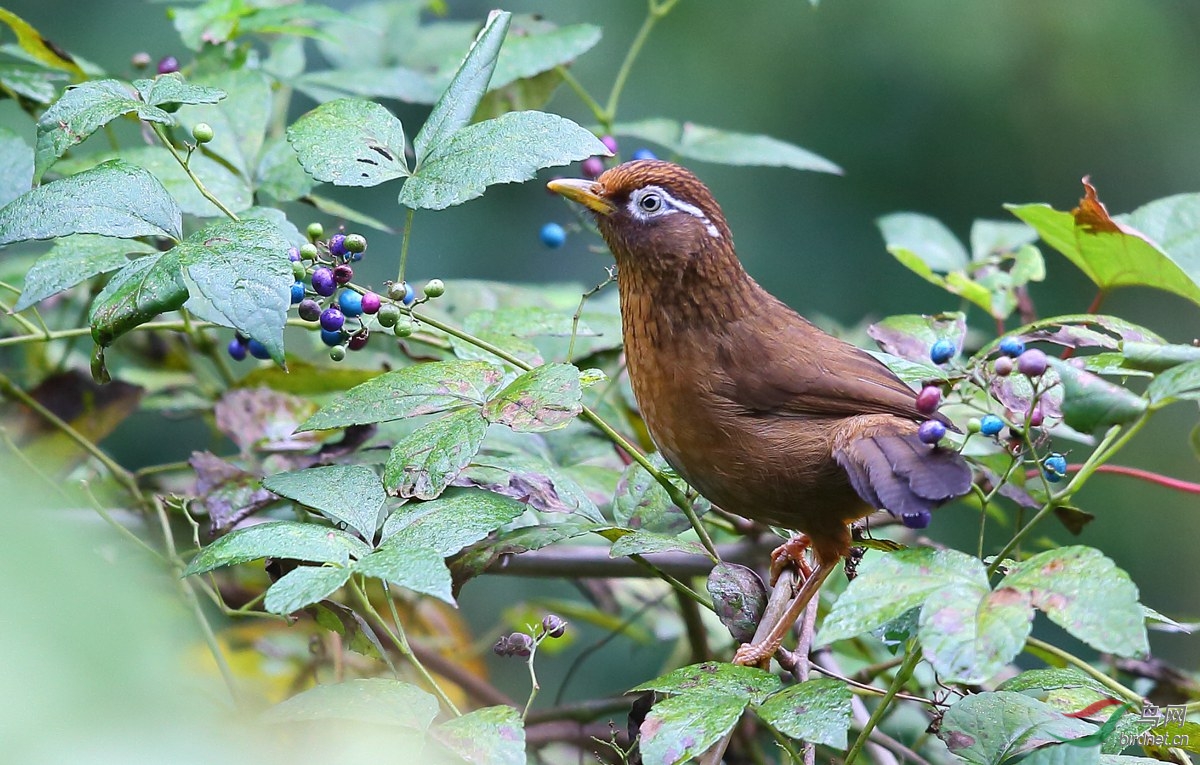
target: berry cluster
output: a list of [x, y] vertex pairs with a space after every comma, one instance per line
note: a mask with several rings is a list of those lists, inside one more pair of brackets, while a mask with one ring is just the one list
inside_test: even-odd
[[[543, 245], [551, 249], [557, 249], [565, 244], [567, 236], [567, 229], [555, 222], [550, 222], [543, 225], [539, 232], [539, 238]], [[581, 171], [588, 178], [597, 178], [606, 170], [605, 158], [598, 156], [592, 156], [581, 162]], [[633, 152], [631, 159], [636, 160], [653, 160], [657, 157], [647, 148], [639, 148]], [[619, 147], [616, 138], [610, 135], [606, 135], [599, 138], [609, 151], [616, 155]]]
[[493, 652], [497, 655], [503, 657], [512, 657], [529, 658], [539, 643], [548, 638], [556, 639], [565, 635], [567, 623], [559, 616], [552, 614], [547, 614], [543, 619], [536, 637], [523, 632], [515, 632], [509, 635], [500, 637], [493, 647]]

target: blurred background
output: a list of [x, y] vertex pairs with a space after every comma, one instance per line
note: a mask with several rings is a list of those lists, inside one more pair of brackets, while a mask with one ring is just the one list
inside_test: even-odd
[[[733, 4], [684, 0], [655, 29], [632, 74], [620, 108], [619, 121], [663, 117], [785, 139], [819, 154], [845, 168], [844, 177], [779, 169], [692, 165], [723, 205], [747, 268], [760, 282], [801, 312], [849, 325], [895, 313], [930, 313], [961, 308], [957, 299], [924, 283], [889, 257], [874, 222], [880, 215], [908, 209], [938, 217], [965, 241], [974, 218], [1011, 219], [1001, 205], [1039, 201], [1070, 210], [1081, 196], [1080, 177], [1089, 174], [1111, 213], [1127, 212], [1158, 197], [1200, 190], [1200, 3], [1184, 0], [1132, 4], [1122, 0], [1018, 0], [990, 4], [927, 0], [826, 0], [816, 8], [798, 0]], [[446, 211], [417, 214], [409, 263], [414, 278], [471, 278], [592, 285], [603, 279], [607, 257], [594, 252], [599, 239], [575, 233], [562, 250], [547, 250], [538, 242], [538, 229], [547, 220], [573, 221], [566, 206], [534, 182], [493, 188], [486, 197]], [[1200, 501], [1122, 477], [1100, 475], [1076, 499], [1097, 517], [1078, 542], [1102, 548], [1141, 585], [1147, 605], [1183, 621], [1200, 617], [1200, 578], [1190, 557], [1200, 533]], [[111, 0], [76, 3], [18, 0], [5, 4], [57, 43], [119, 76], [130, 77], [129, 56], [138, 51], [188, 58], [162, 4]], [[513, 0], [504, 9], [541, 15], [558, 24], [586, 22], [603, 28], [604, 39], [571, 70], [601, 102], [646, 10], [639, 0], [528, 2]], [[1153, 423], [1117, 461], [1200, 482], [1200, 465], [1187, 437], [1197, 422], [1195, 406], [1182, 404]], [[1166, 293], [1131, 290], [1113, 294], [1103, 308], [1184, 343], [1200, 334], [1200, 308]], [[1063, 257], [1043, 246], [1049, 275], [1031, 290], [1041, 315], [1083, 311], [1095, 290]], [[324, 191], [399, 227], [395, 185], [375, 189]], [[1153, 633], [1154, 651], [1194, 672], [1200, 668], [1197, 638]], [[950, 544], [967, 544], [977, 519], [939, 515], [930, 536]], [[591, 116], [569, 89], [561, 88], [547, 109], [591, 125]], [[483, 20], [491, 3], [448, 0], [451, 18]], [[365, 260], [363, 281], [379, 283], [395, 272], [390, 257]], [[515, 585], [483, 582], [468, 587], [463, 607]], [[33, 139], [30, 121], [5, 103], [0, 118]], [[396, 249], [400, 238], [371, 233], [373, 254]], [[398, 108], [411, 137], [424, 109]], [[1045, 533], [1063, 542], [1069, 536], [1049, 522]], [[991, 326], [976, 310], [971, 319], [979, 327]], [[299, 95], [300, 111], [315, 105]]]

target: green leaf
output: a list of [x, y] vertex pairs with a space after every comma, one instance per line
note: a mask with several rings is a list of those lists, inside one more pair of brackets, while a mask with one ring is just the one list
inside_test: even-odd
[[1023, 648], [1030, 632], [1033, 612], [1028, 594], [1006, 587], [990, 592], [986, 585], [959, 583], [941, 589], [923, 605], [920, 616], [919, 633], [924, 656], [938, 673], [948, 681], [973, 684], [982, 683], [998, 674]]
[[72, 57], [52, 43], [30, 24], [20, 17], [5, 8], [0, 8], [0, 21], [10, 27], [16, 36], [19, 47], [34, 60], [48, 67], [69, 72], [81, 78], [85, 77], [85, 73]]
[[1189, 270], [1185, 270], [1170, 254], [1162, 251], [1147, 235], [1128, 225], [1112, 223], [1108, 228], [1098, 229], [1087, 223], [1079, 223], [1071, 212], [1058, 211], [1045, 204], [1005, 205], [1013, 214], [1036, 229], [1044, 241], [1064, 255], [1103, 291], [1130, 286], [1144, 286], [1168, 291], [1200, 304], [1200, 264], [1187, 260]]
[[256, 182], [258, 191], [268, 194], [278, 201], [292, 201], [306, 196], [316, 186], [313, 179], [300, 163], [297, 153], [286, 139], [277, 137], [269, 140], [264, 150], [256, 172]]
[[[973, 262], [982, 262], [989, 258], [1006, 254], [1015, 254], [1025, 249], [1024, 246], [1033, 244], [1038, 238], [1037, 232], [1026, 224], [1009, 221], [1000, 221], [979, 219], [974, 221], [970, 232], [971, 258]], [[1022, 283], [1029, 280], [1040, 281], [1041, 277], [1033, 278], [1031, 275], [1022, 279]]]
[[959, 239], [938, 220], [922, 214], [901, 212], [879, 218], [877, 222], [890, 252], [905, 250], [914, 254], [933, 271], [943, 273], [964, 270], [969, 263], [969, 256]]
[[263, 479], [262, 486], [268, 490], [312, 508], [331, 520], [344, 524], [357, 531], [369, 542], [374, 536], [386, 494], [378, 476], [372, 469], [362, 465], [333, 465], [273, 475]]
[[371, 550], [366, 544], [349, 533], [317, 524], [310, 524], [287, 521], [272, 521], [236, 530], [216, 540], [201, 550], [184, 571], [185, 576], [205, 573], [220, 567], [235, 565], [263, 558], [283, 558], [318, 563], [332, 563], [347, 565], [351, 557], [363, 557]]
[[966, 332], [965, 315], [958, 311], [930, 316], [924, 315], [897, 315], [889, 317], [868, 327], [867, 334], [878, 343], [884, 351], [912, 362], [928, 365], [930, 358], [930, 349], [935, 342], [943, 338], [952, 342], [957, 350], [961, 351]]
[[676, 551], [700, 555], [705, 555], [705, 548], [697, 542], [681, 539], [674, 535], [641, 530], [623, 535], [613, 543], [610, 549], [610, 557], [614, 558], [647, 554]]
[[1148, 405], [1145, 399], [1116, 384], [1107, 381], [1094, 374], [1077, 368], [1073, 364], [1050, 358], [1051, 367], [1057, 372], [1062, 384], [1063, 394], [1061, 408], [1065, 423], [1076, 430], [1087, 433], [1116, 424], [1124, 424], [1132, 421], [1144, 413]]
[[287, 136], [305, 171], [317, 180], [344, 186], [369, 187], [410, 174], [405, 155], [405, 138], [402, 123], [385, 108], [372, 102], [353, 98], [341, 98], [321, 105], [301, 117], [287, 130]]
[[169, 125], [175, 122], [173, 117], [161, 109], [138, 100], [125, 84], [113, 79], [86, 81], [70, 88], [38, 119], [34, 171], [34, 182], [39, 181], [49, 167], [71, 147], [81, 143], [97, 130], [120, 116], [132, 113], [140, 119]]
[[[201, 217], [225, 219], [227, 215], [201, 194], [195, 183], [168, 152], [153, 146], [142, 146], [123, 150], [120, 155], [121, 159], [151, 172], [175, 200], [184, 213]], [[248, 181], [240, 176], [226, 164], [203, 153], [195, 152], [189, 162], [190, 168], [202, 179], [209, 191], [234, 213], [241, 213], [253, 205], [253, 194]], [[74, 160], [65, 160], [60, 166], [75, 165]]]
[[644, 765], [674, 765], [688, 761], [704, 752], [732, 729], [747, 706], [747, 699], [735, 696], [710, 696], [702, 694], [690, 694], [667, 698], [656, 703], [640, 726], [640, 747]]
[[641, 122], [618, 124], [613, 127], [613, 134], [634, 137], [660, 144], [682, 157], [721, 164], [771, 166], [840, 174], [842, 169], [828, 160], [798, 146], [768, 136], [730, 131], [688, 123], [681, 124], [668, 119], [652, 119]]
[[383, 580], [416, 592], [427, 594], [454, 605], [451, 577], [441, 554], [427, 547], [396, 543], [383, 545], [378, 549], [357, 561], [353, 567], [356, 572]]
[[270, 586], [266, 593], [263, 605], [268, 612], [283, 615], [287, 615], [326, 598], [340, 588], [349, 578], [352, 569], [340, 566], [299, 566], [286, 574]]
[[1009, 758], [1044, 745], [1082, 737], [1094, 731], [1095, 727], [1083, 721], [1064, 716], [1044, 703], [1019, 693], [999, 691], [969, 695], [957, 702], [944, 715], [938, 735], [947, 745], [951, 753], [972, 765], [997, 765]]
[[1077, 713], [1095, 702], [1111, 697], [1112, 691], [1094, 679], [1072, 667], [1052, 668], [1024, 671], [1002, 683], [995, 690], [1020, 692], [1045, 702], [1056, 710], [1065, 713]]
[[149, 254], [157, 251], [152, 246], [138, 242], [91, 235], [74, 235], [57, 239], [49, 252], [38, 259], [26, 274], [23, 290], [13, 310], [19, 312], [46, 298], [70, 288], [91, 277], [119, 269], [130, 263], [127, 254]]
[[[63, 74], [37, 66], [14, 63], [0, 64], [0, 88], [12, 95], [23, 97], [35, 103], [45, 105], [53, 101], [59, 93], [61, 82], [68, 78]], [[30, 177], [32, 177], [32, 153], [30, 159]]]
[[[690, 522], [680, 509], [675, 506], [665, 488], [646, 470], [639, 463], [633, 462], [625, 469], [617, 486], [612, 509], [614, 521], [628, 528], [676, 535], [690, 526]], [[650, 455], [651, 463], [660, 470], [669, 470], [660, 453], [656, 452]], [[676, 478], [674, 483], [681, 488], [685, 485]]]
[[850, 724], [852, 694], [845, 683], [829, 678], [815, 678], [783, 689], [769, 696], [756, 711], [757, 715], [770, 726], [789, 737], [842, 750], [847, 747], [847, 732]]
[[1149, 652], [1143, 611], [1138, 602], [1138, 590], [1128, 575], [1097, 549], [1081, 546], [1068, 546], [1040, 553], [1016, 565], [1002, 581], [1000, 585], [1028, 594], [1034, 606], [1046, 613], [1051, 620], [1080, 640], [1097, 649], [1124, 657], [1141, 656]]
[[526, 765], [525, 732], [520, 711], [511, 706], [501, 705], [480, 708], [435, 727], [431, 731], [433, 736], [468, 762], [495, 765]]
[[511, 12], [497, 11], [491, 14], [447, 88], [434, 106], [429, 116], [412, 142], [417, 160], [417, 172], [422, 169], [428, 156], [442, 147], [452, 135], [468, 124], [485, 93], [496, 65], [498, 55], [511, 21]]
[[274, 222], [261, 219], [246, 219], [239, 221], [222, 221], [211, 224], [193, 234], [174, 249], [183, 267], [183, 278], [190, 295], [187, 308], [199, 318], [233, 328], [262, 343], [276, 362], [283, 364], [283, 330], [291, 303], [290, 288], [294, 281], [287, 255], [289, 243]]
[[1100, 761], [1100, 745], [1084, 746], [1065, 744], [1058, 744], [1040, 748], [1020, 761], [1025, 765], [1098, 765]]
[[144, 169], [120, 160], [111, 160], [95, 167], [51, 183], [34, 188], [18, 197], [0, 210], [0, 245], [32, 239], [45, 239], [79, 233], [87, 233], [124, 238], [147, 236], [163, 236], [176, 240], [181, 236], [182, 216], [179, 206], [157, 179]]
[[92, 303], [88, 319], [93, 339], [99, 346], [107, 346], [127, 331], [165, 312], [180, 309], [188, 299], [188, 292], [183, 280], [178, 254], [172, 251], [140, 258], [123, 267], [112, 277]]
[[601, 28], [588, 24], [575, 24], [542, 32], [534, 31], [521, 35], [515, 33], [507, 36], [500, 50], [495, 69], [490, 81], [490, 90], [502, 88], [518, 80], [530, 78], [559, 66], [568, 64], [595, 46], [601, 38]]
[[541, 168], [565, 164], [607, 151], [593, 134], [567, 119], [540, 111], [509, 112], [510, 113], [462, 128], [433, 147], [402, 188], [398, 201], [409, 208], [440, 209], [459, 204], [482, 195], [488, 185], [529, 180]]
[[1147, 237], [1168, 255], [1190, 278], [1193, 283], [1200, 282], [1200, 193], [1185, 193], [1155, 200], [1126, 215], [1115, 216], [1116, 222], [1127, 224]]
[[455, 554], [467, 546], [485, 538], [488, 534], [520, 516], [526, 509], [524, 504], [513, 499], [489, 492], [471, 489], [455, 489], [432, 501], [407, 503], [390, 516], [384, 526], [382, 547], [401, 546], [431, 549], [444, 558]]
[[318, 685], [266, 710], [260, 719], [273, 723], [327, 720], [347, 720], [370, 725], [395, 726], [423, 731], [430, 726], [438, 712], [438, 702], [434, 696], [411, 684], [384, 678], [365, 678], [334, 684]]
[[33, 161], [33, 152], [23, 138], [9, 128], [0, 126], [0, 206], [6, 205], [28, 191], [32, 185]]
[[721, 662], [709, 661], [680, 668], [633, 688], [628, 692], [648, 691], [653, 690], [661, 693], [713, 697], [732, 697], [759, 704], [782, 687], [782, 681], [770, 673], [755, 667], [747, 667]]
[[1200, 361], [1200, 346], [1130, 341], [1121, 342], [1121, 354], [1132, 368], [1154, 372], [1161, 372], [1178, 365], [1194, 361]]
[[583, 321], [576, 325], [569, 310], [554, 310], [539, 306], [509, 306], [472, 312], [463, 319], [463, 329], [472, 334], [487, 332], [509, 334], [515, 337], [525, 338], [543, 336], [570, 337], [574, 331], [577, 337], [595, 336], [595, 332]]
[[395, 444], [389, 455], [384, 472], [384, 484], [389, 491], [400, 496], [429, 500], [438, 497], [475, 456], [482, 444], [488, 425], [475, 406], [458, 410], [422, 426]]
[[184, 80], [183, 75], [177, 72], [159, 75], [152, 79], [139, 79], [132, 82], [144, 101], [151, 106], [166, 104], [215, 104], [226, 97], [226, 93], [220, 89], [191, 83]]
[[603, 522], [604, 518], [587, 491], [573, 475], [572, 469], [559, 466], [537, 457], [516, 454], [511, 456], [479, 458], [461, 474], [459, 481], [483, 488], [489, 491], [517, 498], [540, 512], [549, 513], [575, 513], [597, 523]]
[[1152, 405], [1157, 408], [1181, 399], [1200, 400], [1200, 361], [1192, 361], [1171, 368], [1158, 374], [1147, 388], [1147, 395]]
[[713, 600], [715, 614], [737, 642], [751, 642], [768, 600], [766, 588], [758, 574], [743, 565], [721, 562], [713, 568], [706, 581], [706, 587]]
[[481, 412], [489, 422], [505, 425], [517, 432], [544, 432], [565, 427], [582, 411], [581, 392], [578, 369], [570, 364], [553, 363], [543, 365], [523, 374], [488, 401]]
[[426, 71], [406, 66], [356, 67], [350, 75], [345, 68], [304, 73], [294, 81], [296, 88], [318, 101], [325, 102], [348, 96], [395, 99], [407, 103], [434, 104], [442, 93], [447, 78], [438, 71]]
[[868, 557], [860, 567], [858, 575], [838, 598], [818, 633], [816, 645], [828, 645], [837, 640], [854, 637], [877, 628], [922, 604], [933, 595], [946, 587], [959, 586], [988, 590], [986, 571], [979, 559], [951, 549], [909, 548], [888, 554]]
[[317, 412], [300, 426], [300, 431], [329, 429], [374, 423], [440, 412], [465, 406], [482, 406], [488, 399], [489, 393], [503, 378], [502, 370], [486, 362], [453, 360], [418, 364], [389, 372], [350, 389]]
[[261, 70], [246, 68], [219, 71], [203, 78], [197, 78], [197, 83], [221, 90], [228, 95], [218, 104], [198, 104], [181, 113], [181, 120], [188, 129], [200, 122], [208, 123], [214, 130], [214, 140], [204, 145], [204, 151], [224, 159], [245, 179], [251, 179], [262, 149], [272, 108], [272, 83], [268, 75]]

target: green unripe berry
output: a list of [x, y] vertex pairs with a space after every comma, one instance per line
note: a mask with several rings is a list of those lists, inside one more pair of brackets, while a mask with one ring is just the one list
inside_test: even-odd
[[192, 135], [198, 144], [205, 144], [213, 140], [214, 136], [214, 130], [209, 124], [201, 122], [194, 125], [192, 129]]
[[398, 323], [393, 330], [395, 335], [402, 338], [408, 337], [412, 335], [414, 331], [414, 325], [410, 322], [403, 323]]
[[360, 234], [350, 234], [345, 237], [344, 244], [346, 250], [351, 253], [361, 253], [365, 251], [367, 244], [365, 237]]
[[980, 418], [970, 418], [967, 423], [967, 431], [971, 434], [976, 434], [980, 432], [982, 428], [982, 423]]
[[297, 261], [291, 263], [292, 271], [294, 278], [298, 280], [303, 280], [307, 274], [307, 269], [303, 262]]
[[329, 349], [329, 355], [332, 361], [337, 362], [344, 360], [347, 354], [346, 345], [335, 345]]
[[306, 260], [314, 260], [319, 256], [319, 251], [315, 244], [307, 242], [299, 247], [299, 251], [302, 258]]
[[311, 242], [319, 239], [323, 236], [324, 232], [322, 224], [318, 222], [312, 222], [307, 225], [306, 233]]
[[445, 286], [443, 281], [439, 279], [433, 279], [426, 283], [423, 289], [424, 296], [431, 299], [437, 298], [445, 294]]
[[391, 300], [399, 302], [405, 298], [407, 291], [406, 284], [403, 282], [391, 282], [387, 284], [387, 295]]
[[395, 326], [399, 321], [401, 317], [401, 310], [394, 304], [389, 303], [381, 306], [378, 311], [376, 319], [380, 325], [386, 328]]

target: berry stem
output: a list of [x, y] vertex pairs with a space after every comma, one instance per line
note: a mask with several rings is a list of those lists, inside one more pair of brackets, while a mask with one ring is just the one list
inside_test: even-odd
[[606, 113], [603, 106], [601, 106], [565, 66], [560, 65], [554, 70], [592, 113], [593, 117], [607, 129], [611, 127], [611, 120], [607, 119]]
[[409, 208], [407, 212], [401, 247], [400, 259], [397, 282], [403, 283], [405, 280], [406, 264], [411, 233], [415, 211], [413, 208]]
[[188, 162], [179, 152], [171, 142], [162, 126], [156, 123], [150, 123], [154, 132], [161, 142], [169, 151], [203, 196], [229, 218], [236, 222], [240, 222], [240, 218], [228, 208], [214, 195], [209, 191], [205, 185], [191, 169]]
[[867, 742], [872, 732], [881, 720], [893, 701], [904, 685], [910, 678], [921, 658], [922, 654], [919, 644], [914, 640], [908, 645], [906, 655], [886, 693], [863, 726], [859, 734], [844, 760], [844, 765], [852, 765], [859, 755]]
[[668, 14], [678, 0], [648, 0], [648, 12], [627, 53], [615, 77], [602, 117], [600, 121], [605, 133], [610, 133], [612, 125], [616, 117], [619, 100], [633, 66], [656, 23]]
[[[1130, 466], [1104, 464], [1096, 467], [1094, 473], [1107, 473], [1131, 477], [1178, 491], [1194, 494], [1200, 494], [1200, 483], [1195, 483]], [[1066, 465], [1065, 472], [1069, 474], [1079, 472], [1085, 465], [1078, 463]], [[1030, 470], [1026, 473], [1027, 478], [1035, 477], [1039, 470]]]

